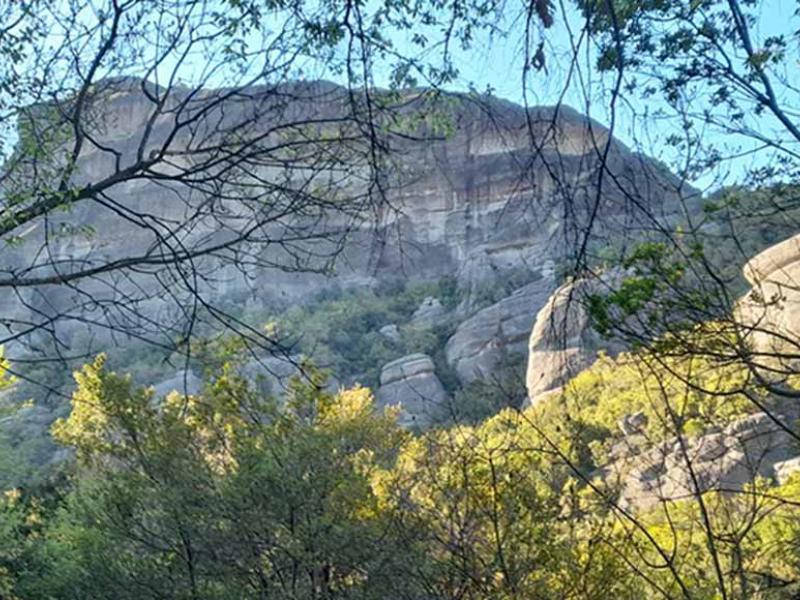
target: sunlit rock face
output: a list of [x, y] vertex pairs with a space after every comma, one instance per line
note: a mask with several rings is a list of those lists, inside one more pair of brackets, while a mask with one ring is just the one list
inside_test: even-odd
[[762, 358], [756, 360], [777, 360], [783, 362], [800, 357], [800, 271], [800, 234], [770, 247], [749, 260], [744, 267], [744, 274], [752, 288], [740, 301], [737, 308], [746, 339]]
[[[796, 402], [775, 395], [764, 400], [769, 412], [762, 410], [707, 425], [699, 434], [674, 436], [654, 444], [647, 430], [648, 422], [639, 414], [626, 415], [619, 423], [623, 436], [609, 451], [608, 463], [594, 473], [619, 500], [623, 507], [647, 511], [664, 502], [684, 500], [709, 491], [731, 493], [743, 490], [758, 477], [782, 484], [800, 468], [800, 451], [794, 435], [800, 411]], [[780, 380], [799, 372], [797, 359], [800, 340], [800, 238], [800, 234], [764, 250], [745, 265], [742, 271], [753, 288], [736, 304], [735, 319], [752, 350], [750, 357], [766, 379]], [[596, 361], [598, 345], [613, 353], [614, 349], [591, 329], [583, 298], [596, 282], [567, 284], [558, 289], [539, 313], [531, 336], [527, 383], [530, 402], [558, 401], [559, 386]]]
[[526, 382], [529, 403], [534, 404], [555, 393], [568, 381], [593, 363], [601, 350], [613, 356], [624, 348], [617, 340], [603, 338], [594, 328], [586, 308], [589, 296], [596, 294], [605, 294], [619, 284], [622, 276], [619, 271], [611, 270], [595, 278], [568, 282], [559, 287], [548, 299], [537, 314], [528, 341], [528, 356]]
[[596, 352], [598, 336], [590, 327], [588, 316], [582, 302], [585, 282], [563, 284], [550, 298], [538, 313], [528, 340], [528, 360], [526, 376], [526, 386], [530, 403], [534, 405], [543, 393], [550, 392], [558, 388], [591, 364], [597, 356]]
[[[4, 313], [22, 319], [34, 309], [44, 314], [66, 312], [75, 316], [61, 325], [65, 339], [86, 334], [103, 315], [79, 318], [87, 295], [113, 304], [119, 294], [135, 299], [136, 307], [161, 323], [179, 324], [192, 292], [223, 308], [257, 314], [276, 303], [305, 301], [332, 287], [372, 286], [395, 279], [432, 281], [451, 276], [466, 293], [465, 313], [471, 312], [469, 299], [479, 287], [506, 281], [512, 273], [542, 274], [565, 256], [591, 220], [595, 237], [624, 237], [632, 230], [630, 203], [645, 203], [655, 217], [678, 214], [682, 201], [678, 183], [658, 164], [609, 139], [607, 129], [566, 107], [527, 109], [498, 99], [458, 97], [447, 105], [448, 133], [418, 141], [402, 136], [390, 136], [384, 200], [358, 220], [349, 222], [343, 246], [329, 242], [298, 243], [294, 250], [326, 257], [338, 253], [334, 269], [325, 275], [293, 271], [325, 268], [327, 260], [304, 262], [278, 244], [252, 248], [255, 254], [237, 268], [206, 257], [192, 265], [202, 272], [191, 292], [182, 286], [180, 273], [173, 270], [157, 284], [145, 273], [127, 272], [109, 285], [110, 275], [83, 281], [81, 292], [62, 286], [30, 287], [2, 300]], [[130, 217], [137, 212], [178, 223], [209, 198], [202, 190], [189, 196], [174, 185], [138, 179], [114, 184], [104, 191], [108, 202], [84, 201], [65, 214], [52, 216], [51, 226], [76, 221], [92, 231], [92, 236], [72, 235], [49, 237], [47, 255], [35, 251], [46, 241], [42, 222], [19, 231], [21, 246], [7, 252], [6, 268], [21, 270], [48, 256], [90, 264], [146, 253], [164, 234]], [[167, 136], [175, 118], [167, 114], [151, 123], [152, 141], [140, 149], [153, 104], [134, 81], [125, 80], [94, 107], [99, 145], [114, 152], [87, 146], [80, 156], [76, 182], [91, 183], [112, 172], [116, 155], [124, 168], [141, 151], [146, 155]], [[341, 112], [346, 92], [333, 84], [317, 82], [286, 87], [299, 98], [289, 107], [281, 107], [280, 118], [324, 118]], [[191, 231], [181, 232], [181, 244], [224, 242], [252, 207], [232, 201], [220, 209], [221, 219], [199, 219]], [[200, 131], [241, 118], [262, 102], [267, 89], [254, 88], [219, 112], [197, 122]], [[285, 221], [271, 225], [270, 234], [277, 240], [307, 231], [301, 219], [290, 232]], [[344, 228], [340, 215], [329, 215], [314, 222], [334, 233]], [[530, 299], [528, 314], [533, 316], [545, 302], [544, 293]], [[282, 174], [265, 166], [258, 174], [265, 181], [278, 181]], [[351, 191], [364, 183], [357, 169], [345, 186]], [[178, 153], [164, 172], [179, 168], [187, 160]], [[180, 148], [192, 142], [180, 137], [175, 143]], [[271, 125], [267, 117], [255, 128]], [[599, 155], [606, 157], [603, 171]], [[406, 92], [411, 99], [420, 92]], [[49, 269], [39, 266], [38, 275]]]

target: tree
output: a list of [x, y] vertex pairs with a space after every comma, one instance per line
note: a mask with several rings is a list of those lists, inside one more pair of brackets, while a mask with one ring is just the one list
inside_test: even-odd
[[102, 356], [75, 375], [78, 382], [70, 417], [55, 424], [55, 437], [76, 450], [78, 462], [73, 489], [58, 516], [48, 526], [46, 549], [56, 557], [46, 578], [38, 574], [22, 588], [57, 597], [108, 598], [381, 598], [387, 589], [403, 590], [399, 566], [404, 559], [391, 544], [370, 483], [373, 470], [389, 464], [393, 449], [406, 434], [397, 428], [393, 413], [375, 414], [369, 390], [354, 389], [332, 394], [322, 390], [323, 376], [315, 375], [312, 383], [295, 382], [285, 406], [255, 394], [243, 380], [230, 373], [211, 383], [201, 396], [184, 397], [176, 393], [156, 404], [151, 390], [134, 388], [129, 379], [107, 372]]

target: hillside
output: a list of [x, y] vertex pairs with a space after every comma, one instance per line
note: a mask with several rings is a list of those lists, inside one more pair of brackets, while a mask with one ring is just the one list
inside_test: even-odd
[[[191, 307], [203, 298], [193, 331], [210, 340], [221, 333], [217, 313], [260, 330], [266, 325], [284, 347], [281, 360], [262, 349], [247, 349], [246, 371], [272, 381], [289, 377], [300, 354], [309, 356], [344, 384], [359, 381], [375, 388], [385, 383], [384, 398], [411, 398], [418, 388], [432, 390], [448, 414], [468, 412], [461, 391], [508, 369], [520, 374], [532, 321], [570, 265], [575, 244], [591, 221], [594, 248], [618, 247], [652, 233], [652, 222], [636, 223], [629, 205], [643, 203], [666, 223], [678, 221], [686, 206], [696, 206], [693, 189], [683, 187], [659, 165], [611, 140], [602, 171], [599, 151], [609, 137], [604, 127], [566, 107], [527, 109], [491, 97], [456, 95], [431, 100], [424, 90], [401, 92], [413, 135], [390, 134], [391, 158], [378, 178], [384, 182], [378, 211], [356, 216], [325, 210], [286, 222], [278, 218], [287, 199], [270, 181], [284, 176], [269, 165], [254, 166], [261, 190], [257, 209], [241, 198], [224, 202], [186, 163], [174, 166], [191, 174], [192, 180], [160, 183], [157, 177], [113, 183], [113, 174], [138, 154], [146, 156], [170, 130], [170, 112], [148, 123], [153, 100], [135, 80], [104, 81], [93, 100], [93, 143], [82, 150], [74, 180], [81, 185], [111, 181], [99, 201], [90, 199], [15, 232], [15, 244], [6, 250], [8, 272], [47, 276], [57, 259], [59, 277], [90, 264], [101, 269], [79, 286], [26, 286], [1, 301], [8, 322], [33, 326], [33, 335], [9, 341], [6, 354], [35, 361], [67, 346], [73, 356], [108, 351], [111, 363], [164, 392], [173, 387], [195, 392], [204, 375], [203, 348], [188, 366], [183, 358], [141, 342], [145, 339], [160, 343], [183, 334]], [[280, 89], [254, 88], [201, 117], [195, 128], [221, 127], [258, 106], [291, 123], [334, 119], [347, 105], [345, 90], [325, 82], [293, 84]], [[215, 252], [193, 263], [199, 274], [189, 286], [179, 265], [102, 273], [102, 266], [127, 257], [170, 251], [170, 236], [186, 249], [223, 244], [240, 220], [261, 218], [262, 210], [279, 214], [260, 231], [261, 241], [235, 255]], [[64, 410], [64, 403], [33, 385], [20, 385], [20, 395], [36, 400], [7, 435], [18, 443], [33, 445], [49, 422]], [[50, 388], [70, 392], [69, 365], [57, 364], [53, 368], [33, 366], [26, 373], [32, 379], [47, 380]], [[179, 222], [209, 202], [222, 202], [209, 217], [192, 220], [192, 228], [166, 234], [146, 221]], [[335, 185], [351, 198], [359, 198], [369, 181], [350, 168], [347, 181]], [[437, 419], [419, 405], [421, 425]], [[520, 402], [519, 382], [504, 404]], [[49, 451], [41, 448], [31, 452], [40, 463]], [[260, 123], [268, 135], [281, 121]], [[406, 379], [404, 362], [418, 362]], [[193, 110], [202, 111], [202, 96]]]

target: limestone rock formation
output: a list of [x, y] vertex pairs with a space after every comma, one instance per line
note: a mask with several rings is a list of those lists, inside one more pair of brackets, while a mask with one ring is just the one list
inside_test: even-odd
[[448, 396], [441, 382], [435, 372], [434, 364], [430, 357], [424, 354], [418, 353], [405, 356], [386, 364], [383, 368], [380, 377], [380, 387], [377, 394], [378, 406], [391, 406], [400, 405], [402, 409], [399, 421], [404, 427], [425, 427], [440, 418], [448, 400]]
[[555, 286], [552, 278], [543, 278], [522, 287], [503, 300], [481, 310], [461, 323], [447, 343], [446, 352], [447, 362], [454, 368], [463, 384], [488, 376], [511, 355], [524, 355], [526, 344], [536, 311], [544, 304]]

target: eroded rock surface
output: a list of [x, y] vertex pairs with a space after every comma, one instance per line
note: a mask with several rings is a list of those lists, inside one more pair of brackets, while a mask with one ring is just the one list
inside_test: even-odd
[[603, 349], [613, 354], [621, 350], [621, 346], [603, 338], [592, 326], [586, 307], [587, 299], [591, 294], [606, 293], [621, 276], [615, 272], [610, 272], [595, 279], [569, 282], [558, 288], [537, 313], [528, 342], [528, 362], [526, 380], [529, 402], [534, 405], [546, 392], [552, 392], [592, 364], [598, 356], [598, 350]]
[[[800, 452], [793, 437], [765, 413], [761, 412], [736, 419], [722, 430], [694, 437], [672, 438], [644, 452], [634, 452], [612, 464], [607, 475], [611, 481], [618, 479], [623, 504], [645, 509], [665, 500], [681, 500], [710, 490], [727, 491], [739, 491], [757, 476], [775, 478], [778, 465], [787, 465], [786, 461]], [[788, 466], [782, 466], [782, 473], [786, 472]]]
[[377, 401], [380, 406], [391, 406], [400, 405], [402, 410], [399, 420], [400, 424], [406, 427], [425, 427], [440, 418], [448, 400], [448, 396], [435, 371], [434, 363], [428, 355], [418, 353], [408, 355], [386, 364], [383, 368], [380, 377], [380, 387], [377, 394]]
[[740, 300], [737, 308], [743, 324], [753, 328], [747, 336], [756, 351], [771, 354], [796, 354], [800, 344], [800, 256], [800, 235], [796, 235], [761, 252], [746, 263], [743, 272], [753, 289]]
[[[597, 193], [595, 175], [602, 163], [595, 150], [606, 145], [608, 130], [566, 107], [528, 109], [490, 97], [466, 99], [451, 103], [452, 136], [419, 142], [399, 136], [392, 139], [392, 170], [385, 174], [388, 205], [350, 229], [340, 255], [335, 276], [292, 272], [298, 261], [293, 253], [279, 250], [281, 236], [287, 235], [287, 223], [280, 221], [268, 235], [275, 240], [268, 248], [253, 247], [252, 267], [243, 269], [209, 258], [198, 265], [205, 275], [191, 291], [220, 307], [255, 314], [279, 302], [304, 301], [333, 286], [345, 287], [368, 286], [399, 277], [427, 282], [454, 276], [461, 289], [470, 290], [503, 282], [521, 267], [544, 273], [565, 254], [564, 202], [570, 202], [570, 227], [579, 229], [592, 217], [596, 233], [621, 236], [631, 229], [626, 196], [638, 197], [657, 215], [673, 214], [681, 204], [678, 182], [662, 167], [613, 140], [601, 167], [613, 174], [615, 183]], [[66, 286], [28, 287], [0, 301], [3, 316], [25, 323], [34, 308], [45, 318], [59, 312], [71, 316], [59, 324], [59, 336], [65, 342], [79, 334], [90, 335], [80, 314], [81, 296], [90, 295], [113, 306], [116, 294], [128, 294], [155, 323], [178, 323], [191, 293], [175, 285], [133, 272], [130, 284], [115, 290], [99, 277], [78, 293]], [[136, 155], [154, 105], [136, 81], [119, 80], [94, 108], [99, 129], [92, 132], [96, 144], [86, 144], [77, 164], [76, 183], [89, 184], [112, 175], [117, 154], [125, 165]], [[66, 262], [98, 264], [125, 257], [142, 255], [160, 241], [149, 227], [135, 227], [116, 210], [89, 200], [76, 204], [69, 213], [51, 215], [51, 227], [76, 222], [94, 234], [51, 237], [47, 255]], [[140, 178], [112, 184], [103, 193], [114, 204], [177, 224], [207, 199]], [[292, 118], [331, 118], [349, 106], [346, 90], [322, 81], [287, 85], [285, 95], [296, 99], [286, 113]], [[44, 223], [35, 221], [16, 232], [20, 243], [4, 253], [4, 266], [11, 271], [30, 269], [40, 275], [50, 273], [37, 251], [45, 239]], [[224, 243], [246, 206], [233, 200], [214, 219], [202, 220], [181, 241], [183, 245]], [[235, 123], [276, 90], [255, 87], [246, 95], [254, 104], [239, 99], [225, 108], [224, 123]], [[151, 144], [143, 149], [144, 155], [164, 141], [171, 125], [169, 111], [153, 125]], [[323, 222], [333, 231], [346, 225], [334, 215], [314, 222]], [[339, 249], [333, 244], [314, 244], [315, 257]], [[218, 113], [196, 123], [198, 128], [217, 126]], [[282, 173], [258, 173], [266, 182], [281, 178]], [[175, 102], [190, 91], [178, 89]], [[274, 119], [289, 118], [276, 109]], [[595, 200], [602, 202], [594, 220]], [[275, 125], [265, 116], [264, 127]]]
[[494, 370], [514, 355], [524, 355], [527, 342], [536, 311], [546, 302], [555, 285], [552, 278], [542, 278], [517, 290], [508, 297], [480, 311], [460, 324], [446, 346], [446, 355], [448, 362], [456, 371], [462, 383], [468, 383], [477, 379], [490, 377]]

